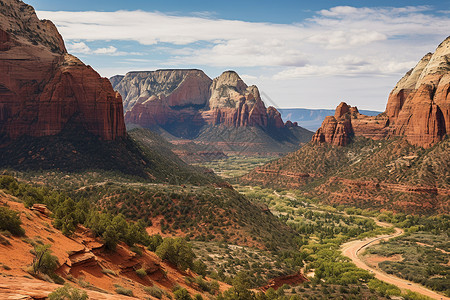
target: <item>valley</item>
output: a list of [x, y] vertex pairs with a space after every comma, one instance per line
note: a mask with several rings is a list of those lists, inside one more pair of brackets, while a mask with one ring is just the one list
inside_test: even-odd
[[[339, 99], [344, 95], [366, 105], [382, 82], [413, 65], [393, 52], [367, 49], [365, 60], [350, 56], [350, 49], [400, 41], [406, 35], [372, 32], [344, 30], [327, 42], [330, 30], [307, 35], [301, 32], [361, 15], [361, 20], [371, 8], [336, 7], [315, 12], [302, 8], [309, 23], [276, 24], [268, 21], [231, 19], [208, 11], [191, 11], [183, 17], [183, 6], [174, 6], [170, 13], [124, 7], [114, 12], [115, 0], [97, 12], [93, 2], [77, 11], [44, 10], [39, 2], [36, 9], [20, 0], [0, 0], [0, 299], [43, 300], [130, 299], [195, 300], [297, 300], [306, 299], [407, 300], [450, 299], [450, 37], [436, 36], [426, 43], [438, 45], [399, 80], [388, 96], [384, 112], [361, 110], [342, 101], [334, 110], [277, 109], [268, 92], [278, 95], [280, 103], [301, 106], [297, 96], [309, 92], [319, 77], [322, 81], [306, 99], [316, 107], [330, 90]], [[303, 45], [341, 55], [319, 66], [311, 65], [318, 51], [308, 58]], [[395, 14], [431, 12], [432, 6], [395, 8]], [[386, 62], [366, 56], [370, 53], [390, 52], [392, 61]], [[144, 29], [130, 30], [129, 21], [137, 26], [159, 19]], [[102, 77], [92, 66], [99, 67], [111, 77]], [[378, 8], [376, 15], [385, 16], [390, 9]], [[255, 6], [248, 15], [263, 16]], [[37, 18], [46, 15], [57, 21]], [[133, 0], [119, 5], [133, 5]], [[230, 27], [236, 30], [223, 35]]]

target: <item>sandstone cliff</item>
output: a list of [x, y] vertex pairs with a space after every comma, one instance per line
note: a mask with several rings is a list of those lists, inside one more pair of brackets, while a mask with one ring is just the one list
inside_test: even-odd
[[247, 86], [235, 71], [226, 71], [218, 77], [212, 80], [201, 71], [192, 70], [159, 70], [151, 72], [130, 72], [124, 76], [114, 76], [110, 80], [113, 85], [122, 95], [126, 112], [124, 121], [131, 126], [140, 126], [153, 129], [173, 142], [179, 139], [193, 140], [202, 145], [207, 152], [212, 149], [227, 152], [252, 153], [277, 155], [298, 149], [300, 144], [308, 141], [313, 134], [292, 122], [284, 124], [280, 113], [273, 107], [266, 107], [256, 86]]
[[119, 76], [114, 76], [110, 80], [114, 87], [124, 97], [124, 105], [126, 113], [125, 118], [126, 123], [136, 124], [145, 127], [166, 125], [172, 123], [179, 123], [186, 119], [194, 120], [199, 127], [203, 124], [216, 125], [222, 124], [226, 126], [238, 127], [245, 126], [256, 126], [265, 127], [272, 126], [279, 128], [284, 126], [279, 113], [274, 112], [274, 108], [266, 108], [259, 94], [257, 86], [247, 86], [235, 71], [227, 71], [212, 81], [202, 70], [192, 70], [160, 70], [149, 72], [129, 72], [125, 77]]
[[312, 139], [316, 142], [324, 142], [336, 145], [343, 146], [349, 143], [348, 135], [353, 135], [377, 139], [401, 136], [413, 145], [429, 148], [443, 139], [450, 131], [450, 36], [439, 45], [435, 52], [426, 54], [413, 69], [408, 72], [397, 84], [390, 94], [385, 112], [375, 117], [364, 116], [358, 113], [343, 113], [342, 104], [337, 108], [335, 117], [327, 117]]
[[344, 146], [348, 144], [351, 140], [354, 135], [351, 120], [351, 113], [350, 109], [356, 109], [349, 106], [346, 103], [342, 102], [336, 109], [334, 116], [327, 116], [324, 121], [322, 125], [313, 136], [312, 141], [314, 142], [331, 144], [337, 146]]
[[32, 7], [18, 0], [3, 0], [0, 9], [0, 136], [3, 144], [24, 135], [36, 137], [58, 134], [69, 123], [78, 127], [83, 128], [105, 140], [110, 140], [126, 135], [124, 123], [121, 96], [113, 90], [108, 80], [99, 76], [91, 67], [84, 65], [81, 61], [67, 53], [63, 40], [56, 28], [50, 21], [38, 19]]

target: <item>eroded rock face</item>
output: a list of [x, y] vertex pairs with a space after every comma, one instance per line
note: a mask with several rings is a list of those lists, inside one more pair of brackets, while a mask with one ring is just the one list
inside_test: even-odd
[[200, 70], [159, 70], [151, 72], [130, 72], [125, 77], [115, 76], [110, 79], [114, 86], [123, 96], [126, 113], [125, 118], [126, 123], [135, 124], [145, 127], [160, 126], [182, 122], [187, 119], [196, 124], [223, 125], [229, 127], [239, 127], [252, 126], [282, 128], [284, 124], [278, 111], [272, 107], [266, 108], [260, 96], [258, 88], [254, 86], [247, 86], [235, 71], [227, 71], [218, 77], [212, 80]]
[[[335, 145], [345, 145], [350, 127], [354, 135], [377, 139], [399, 136], [405, 137], [410, 144], [427, 148], [442, 140], [450, 131], [450, 37], [441, 43], [433, 54], [429, 53], [422, 58], [419, 63], [400, 80], [390, 94], [386, 108], [384, 113], [374, 117], [365, 116], [358, 113], [357, 109], [353, 111], [341, 103], [336, 110], [335, 117], [327, 117], [312, 139], [317, 142], [326, 142]], [[341, 118], [344, 114], [348, 118]]]
[[[450, 98], [449, 94], [450, 88], [450, 37], [439, 45], [434, 54], [427, 54], [412, 71], [403, 78], [392, 92], [390, 96], [386, 111], [390, 119], [390, 135], [395, 136], [406, 136], [407, 140], [412, 144], [425, 147], [429, 147], [440, 141], [446, 134], [450, 132]], [[395, 103], [400, 107], [400, 111], [393, 109]]]
[[346, 103], [342, 102], [336, 109], [334, 116], [327, 116], [321, 126], [313, 136], [312, 141], [318, 143], [326, 143], [331, 144], [337, 146], [344, 146], [348, 144], [351, 140], [354, 135], [351, 119], [351, 110], [356, 114], [358, 109], [348, 106]]
[[0, 8], [0, 135], [4, 142], [25, 135], [38, 137], [57, 134], [70, 122], [87, 130], [105, 140], [111, 140], [126, 134], [125, 129], [121, 96], [113, 90], [108, 80], [99, 76], [91, 67], [84, 65], [81, 61], [67, 53], [63, 40], [53, 24], [49, 21], [39, 21], [32, 7], [17, 0], [5, 0]]
[[209, 98], [209, 88], [212, 81], [202, 70], [190, 69], [180, 70], [174, 69], [172, 70], [161, 70], [146, 72], [130, 72], [124, 76], [115, 76], [110, 79], [113, 86], [123, 97], [124, 101], [124, 109], [126, 113], [134, 107], [136, 103], [142, 103], [146, 102], [149, 106], [151, 101], [158, 99], [163, 99], [165, 104], [170, 107], [179, 108], [190, 106], [205, 106]]

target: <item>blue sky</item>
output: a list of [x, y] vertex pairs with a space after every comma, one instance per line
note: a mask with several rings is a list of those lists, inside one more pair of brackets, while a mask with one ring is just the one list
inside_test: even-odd
[[152, 70], [160, 68], [199, 68], [212, 78], [229, 69], [236, 70], [248, 84], [257, 84], [266, 103], [281, 107], [333, 108], [341, 101], [366, 109], [384, 110], [388, 94], [405, 72], [412, 68], [423, 55], [434, 50], [443, 39], [450, 35], [450, 1], [367, 1], [148, 1], [140, 0], [118, 1], [90, 0], [66, 1], [46, 0], [28, 1], [35, 8], [39, 17], [52, 20], [62, 33], [69, 51], [91, 65], [103, 76], [107, 77], [135, 70]]

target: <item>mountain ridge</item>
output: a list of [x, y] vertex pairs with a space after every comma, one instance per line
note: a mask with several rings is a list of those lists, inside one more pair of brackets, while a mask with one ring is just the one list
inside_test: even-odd
[[[182, 139], [193, 141], [199, 145], [206, 145], [206, 151], [209, 147], [230, 153], [244, 153], [256, 155], [273, 153], [277, 155], [298, 149], [302, 143], [309, 141], [312, 133], [291, 122], [284, 123], [279, 112], [273, 107], [266, 107], [256, 86], [247, 86], [235, 71], [226, 71], [212, 81], [203, 71], [196, 69], [166, 69], [161, 70], [140, 72], [129, 72], [123, 77], [119, 75], [110, 79], [114, 86], [123, 96], [125, 100], [125, 121], [129, 127], [142, 127], [154, 130], [171, 141]], [[217, 133], [222, 133], [221, 139], [217, 140]], [[258, 140], [258, 146], [254, 145], [254, 140]], [[232, 132], [238, 132], [236, 137]]]

